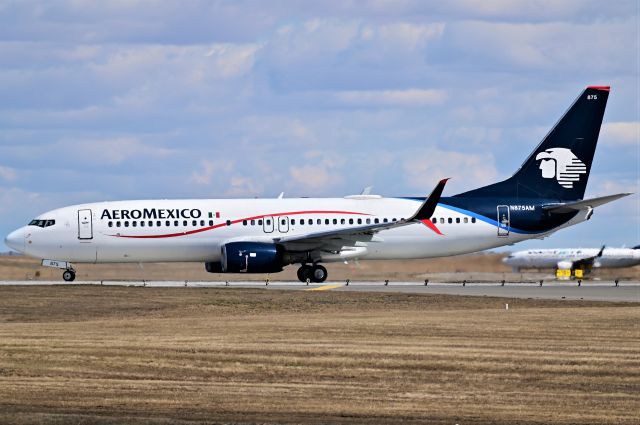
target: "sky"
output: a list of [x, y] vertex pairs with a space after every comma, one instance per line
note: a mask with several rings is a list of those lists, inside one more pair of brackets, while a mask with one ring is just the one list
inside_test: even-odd
[[[637, 1], [582, 1], [572, 0], [490, 1], [354, 0], [290, 1], [12, 1], [0, 0], [0, 235], [5, 235], [44, 211], [77, 203], [122, 199], [275, 197], [284, 190], [286, 197], [338, 197], [359, 193], [366, 185], [382, 196], [425, 196], [443, 176], [452, 178], [443, 195], [451, 195], [509, 177], [587, 85], [611, 85], [611, 91], [586, 196], [640, 191], [640, 47], [640, 13]], [[637, 194], [598, 209], [591, 220], [541, 241], [524, 242], [518, 248], [640, 245], [640, 200]]]

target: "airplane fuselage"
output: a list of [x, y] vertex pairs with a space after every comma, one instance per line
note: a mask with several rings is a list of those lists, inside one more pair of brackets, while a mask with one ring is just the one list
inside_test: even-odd
[[[148, 200], [105, 202], [76, 205], [51, 211], [36, 218], [37, 223], [17, 230], [11, 239], [23, 244], [21, 251], [30, 256], [80, 263], [179, 261], [196, 262], [220, 261], [222, 245], [236, 240], [271, 243], [278, 238], [402, 220], [411, 216], [424, 198], [385, 198], [373, 196], [342, 198], [175, 200]], [[467, 208], [462, 208], [461, 199], [441, 198], [428, 226], [419, 222], [382, 231], [349, 249], [318, 252], [313, 260], [326, 262], [350, 259], [414, 259], [462, 254], [515, 243], [524, 240], [543, 236], [560, 228], [587, 219], [585, 214], [570, 214], [560, 220], [546, 221], [540, 207], [541, 200], [492, 202], [485, 200], [463, 200]], [[48, 221], [56, 223], [42, 228], [36, 224]]]

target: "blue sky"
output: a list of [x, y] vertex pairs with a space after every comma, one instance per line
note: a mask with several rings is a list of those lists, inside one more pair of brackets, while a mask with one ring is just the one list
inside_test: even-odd
[[[386, 196], [425, 195], [441, 177], [452, 177], [446, 196], [509, 176], [587, 84], [613, 86], [587, 191], [590, 197], [624, 191], [639, 192], [639, 10], [636, 1], [528, 1], [330, 1], [114, 1], [0, 2], [0, 234], [4, 235], [44, 211], [79, 202], [145, 198], [274, 197], [283, 190], [287, 196], [345, 196], [372, 184], [375, 192]], [[640, 200], [636, 195], [597, 210], [592, 220], [542, 241], [528, 242], [521, 247], [640, 244]]]

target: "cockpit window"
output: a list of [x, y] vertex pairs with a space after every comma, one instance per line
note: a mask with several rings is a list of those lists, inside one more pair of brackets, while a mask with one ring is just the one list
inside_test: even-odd
[[41, 219], [33, 219], [29, 224], [29, 226], [35, 226], [42, 227], [42, 228], [51, 226], [55, 225], [55, 220]]

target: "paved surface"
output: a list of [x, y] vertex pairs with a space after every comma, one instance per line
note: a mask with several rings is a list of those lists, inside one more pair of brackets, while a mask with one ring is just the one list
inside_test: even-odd
[[[345, 291], [441, 294], [519, 298], [560, 299], [603, 301], [609, 301], [640, 302], [640, 282], [622, 282], [616, 287], [614, 282], [599, 281], [595, 282], [583, 282], [579, 287], [577, 282], [549, 282], [542, 285], [529, 283], [507, 283], [503, 286], [499, 283], [466, 283], [463, 287], [461, 283], [430, 283], [426, 286], [419, 282], [391, 282], [386, 285], [382, 282], [345, 282], [327, 282], [322, 285], [307, 285], [297, 282], [271, 282], [267, 285], [260, 282], [210, 282], [172, 281], [76, 281], [71, 284], [100, 285], [139, 286], [160, 287], [212, 287], [257, 288], [297, 290], [322, 290]], [[0, 285], [56, 285], [67, 284], [62, 281], [0, 281]]]

